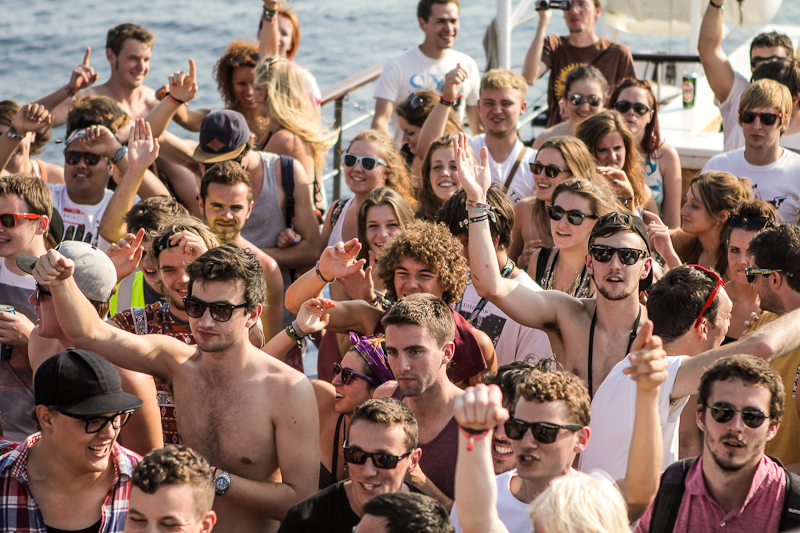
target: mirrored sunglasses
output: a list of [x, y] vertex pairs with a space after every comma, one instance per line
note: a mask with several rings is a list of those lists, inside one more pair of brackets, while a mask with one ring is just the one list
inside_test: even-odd
[[590, 107], [599, 107], [602, 103], [602, 99], [600, 96], [592, 94], [592, 95], [585, 96], [578, 93], [573, 93], [569, 98], [569, 102], [574, 106], [580, 106], [587, 102]]
[[648, 113], [651, 109], [646, 105], [642, 103], [633, 103], [629, 101], [625, 100], [621, 100], [616, 102], [613, 106], [615, 110], [622, 114], [626, 113], [632, 108], [637, 115], [642, 116]]
[[741, 413], [743, 423], [747, 426], [754, 429], [760, 427], [768, 416], [760, 409], [753, 407], [745, 407], [742, 409], [737, 409], [731, 404], [727, 402], [717, 402], [708, 407], [714, 420], [719, 423], [726, 423], [733, 419], [737, 411]]

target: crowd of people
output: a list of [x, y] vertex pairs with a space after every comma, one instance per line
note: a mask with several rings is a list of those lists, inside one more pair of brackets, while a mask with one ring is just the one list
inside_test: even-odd
[[[481, 75], [473, 58], [453, 50], [459, 27], [459, 0], [420, 0], [416, 11], [424, 42], [388, 60], [376, 85], [373, 127], [354, 134], [341, 158], [349, 196], [328, 203], [321, 179], [334, 136], [320, 120], [321, 93], [311, 72], [293, 61], [300, 43], [300, 23], [290, 7], [265, 0], [256, 41], [234, 40], [206, 77], [190, 59], [155, 91], [145, 85], [156, 38], [146, 28], [126, 22], [108, 30], [106, 53], [112, 76], [100, 85], [89, 48], [65, 85], [28, 103], [0, 101], [0, 529], [12, 532], [233, 531], [240, 532], [556, 532], [785, 531], [800, 525], [800, 226], [800, 65], [789, 37], [773, 32], [756, 36], [751, 47], [752, 79], [734, 71], [721, 47], [723, 2], [711, 1], [702, 23], [698, 52], [721, 115], [726, 149], [689, 177], [658, 127], [658, 101], [649, 81], [638, 79], [629, 48], [595, 35], [601, 0], [574, 0], [564, 11], [568, 36], [546, 35], [553, 9], [543, 9], [521, 74], [494, 68]], [[522, 142], [517, 122], [526, 109], [527, 90], [548, 70], [548, 129], [530, 143]], [[61, 124], [66, 124], [63, 167], [36, 159]], [[189, 108], [200, 87], [216, 82], [225, 109]], [[312, 342], [318, 347], [318, 378], [306, 377], [302, 358]], [[173, 121], [193, 135], [178, 136], [166, 130]]]

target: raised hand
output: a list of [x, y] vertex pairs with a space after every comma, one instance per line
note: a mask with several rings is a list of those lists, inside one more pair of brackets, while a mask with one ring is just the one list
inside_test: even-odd
[[45, 286], [53, 286], [72, 276], [74, 271], [75, 265], [73, 260], [63, 256], [60, 252], [54, 249], [50, 249], [47, 253], [41, 256], [32, 273], [36, 282], [40, 285]]
[[643, 220], [647, 225], [648, 236], [653, 249], [663, 256], [669, 269], [680, 265], [681, 261], [674, 249], [669, 229], [657, 214], [644, 210], [642, 216]]
[[344, 277], [338, 278], [338, 280], [343, 286], [349, 297], [354, 300], [363, 300], [371, 303], [375, 299], [374, 284], [371, 274], [373, 267], [369, 266], [364, 269], [360, 269]]
[[458, 98], [463, 84], [468, 77], [468, 73], [459, 63], [455, 68], [446, 74], [442, 95], [446, 100], [453, 101]]
[[[597, 172], [608, 180], [609, 183], [620, 198], [621, 199], [633, 198], [634, 194], [633, 188], [625, 172], [619, 169], [612, 167], [606, 167], [603, 166], [595, 168]], [[630, 205], [627, 207], [631, 208], [634, 206]]]
[[52, 118], [48, 110], [41, 104], [27, 104], [20, 109], [12, 121], [12, 125], [17, 134], [23, 136], [29, 132], [33, 131], [37, 131], [48, 126], [52, 123]]
[[181, 71], [176, 72], [169, 77], [169, 95], [175, 99], [184, 102], [188, 102], [196, 96], [198, 89], [196, 78], [196, 69], [194, 59], [189, 59], [189, 72]]
[[86, 134], [79, 140], [86, 150], [92, 153], [105, 156], [110, 159], [118, 152], [122, 145], [115, 135], [107, 127], [100, 125], [94, 125], [86, 129]]
[[125, 278], [134, 272], [138, 266], [144, 253], [144, 247], [141, 243], [146, 233], [142, 227], [136, 234], [129, 234], [117, 243], [110, 246], [106, 253], [114, 264], [117, 274], [118, 282]]
[[131, 128], [128, 147], [128, 163], [131, 168], [147, 168], [158, 158], [159, 146], [158, 140], [153, 138], [149, 123], [140, 118], [136, 120], [134, 124]]
[[330, 316], [327, 311], [336, 306], [336, 303], [330, 300], [322, 298], [314, 298], [306, 301], [301, 307], [297, 315], [297, 323], [300, 328], [306, 335], [323, 330], [329, 324]]
[[193, 260], [196, 259], [205, 253], [208, 249], [202, 238], [198, 235], [190, 231], [185, 230], [177, 233], [170, 237], [170, 245], [179, 248], [182, 253]]
[[357, 260], [355, 259], [362, 246], [356, 237], [355, 238], [345, 243], [340, 241], [324, 250], [320, 258], [320, 271], [325, 279], [332, 280], [330, 279], [345, 277], [353, 273], [362, 268], [366, 261], [363, 259]]
[[90, 65], [91, 48], [87, 47], [83, 63], [74, 69], [67, 87], [71, 93], [76, 94], [80, 91], [89, 87], [97, 81], [99, 74]]
[[467, 134], [461, 133], [455, 137], [454, 142], [455, 158], [459, 176], [462, 186], [467, 194], [467, 198], [472, 201], [485, 202], [485, 196], [491, 184], [491, 176], [488, 164], [488, 151], [485, 146], [481, 150], [480, 154], [481, 164], [477, 164], [473, 159], [469, 148]]
[[477, 430], [483, 430], [493, 428], [509, 419], [509, 411], [502, 406], [502, 390], [496, 385], [478, 384], [465, 390], [463, 394], [456, 398], [454, 415], [459, 425], [466, 428]]
[[638, 390], [649, 390], [656, 389], [668, 378], [667, 363], [665, 359], [666, 355], [661, 338], [652, 334], [653, 330], [653, 321], [647, 320], [639, 331], [631, 347], [631, 351], [628, 356], [631, 365], [622, 372], [628, 375], [637, 383]]

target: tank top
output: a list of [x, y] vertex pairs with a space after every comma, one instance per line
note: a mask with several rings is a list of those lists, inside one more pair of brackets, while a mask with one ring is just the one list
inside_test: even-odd
[[664, 197], [663, 178], [656, 161], [651, 160], [649, 155], [647, 155], [645, 163], [646, 181], [647, 186], [651, 189], [654, 200], [658, 207], [660, 217]]
[[349, 209], [353, 204], [355, 197], [352, 197], [344, 201], [345, 203], [333, 227], [328, 241], [327, 246], [331, 246], [340, 241], [343, 241], [343, 237], [342, 232], [345, 219]]

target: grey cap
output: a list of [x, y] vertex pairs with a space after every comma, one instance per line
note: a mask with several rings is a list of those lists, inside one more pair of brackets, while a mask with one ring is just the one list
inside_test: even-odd
[[[117, 284], [116, 268], [108, 256], [93, 245], [81, 241], [67, 240], [57, 245], [54, 249], [75, 262], [75, 270], [73, 276], [78, 287], [88, 299], [97, 302], [104, 303], [109, 301]], [[16, 260], [18, 267], [28, 274], [32, 274], [36, 264], [39, 260], [38, 257], [20, 254]]]

